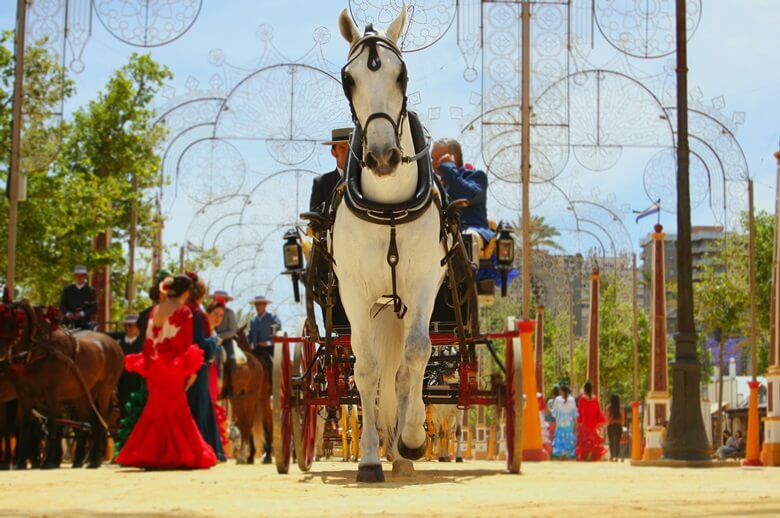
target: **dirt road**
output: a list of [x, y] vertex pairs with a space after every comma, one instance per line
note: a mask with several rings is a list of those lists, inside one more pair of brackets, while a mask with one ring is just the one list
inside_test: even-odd
[[290, 475], [278, 476], [272, 466], [236, 466], [231, 462], [204, 472], [146, 472], [110, 466], [95, 471], [63, 469], [55, 471], [0, 472], [0, 516], [99, 516], [103, 515], [254, 516], [353, 516], [357, 515], [416, 516], [623, 516], [678, 515], [685, 516], [742, 515], [780, 515], [780, 469], [751, 468], [683, 469], [630, 467], [627, 463], [524, 463], [522, 476], [505, 475], [502, 462], [475, 461], [462, 464], [418, 463], [415, 479], [393, 479], [390, 465], [385, 465], [386, 483], [379, 485], [356, 484], [354, 463], [316, 462], [311, 472], [303, 475], [293, 465]]

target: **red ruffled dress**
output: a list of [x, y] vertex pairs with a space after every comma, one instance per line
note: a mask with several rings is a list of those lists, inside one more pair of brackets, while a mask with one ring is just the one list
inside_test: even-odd
[[594, 397], [590, 399], [583, 395], [579, 398], [578, 405], [578, 418], [579, 426], [577, 437], [576, 455], [578, 461], [599, 461], [606, 454], [606, 449], [603, 445], [605, 440], [599, 435], [598, 428], [605, 423], [605, 417], [602, 413], [598, 398]]
[[149, 393], [148, 400], [142, 414], [116, 460], [118, 464], [125, 466], [156, 469], [203, 469], [213, 467], [217, 461], [213, 450], [203, 439], [191, 415], [186, 396], [185, 387], [187, 379], [199, 369], [203, 362], [203, 351], [192, 343], [192, 313], [188, 307], [182, 306], [173, 313], [161, 327], [155, 326], [153, 318], [157, 308], [152, 310], [142, 353], [128, 355], [125, 360], [127, 370], [138, 373], [145, 377]]

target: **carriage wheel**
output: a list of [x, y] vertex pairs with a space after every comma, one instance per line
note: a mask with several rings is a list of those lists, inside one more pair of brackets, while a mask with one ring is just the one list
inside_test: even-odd
[[505, 408], [507, 452], [507, 468], [512, 473], [519, 473], [521, 468], [523, 444], [523, 422], [524, 396], [522, 382], [522, 361], [521, 348], [519, 339], [514, 339], [507, 345], [506, 354], [506, 389]]
[[[315, 456], [318, 410], [317, 405], [309, 405], [301, 401], [303, 397], [312, 393], [316, 388], [314, 380], [316, 371], [316, 364], [307, 378], [301, 380], [301, 385], [294, 399], [292, 410], [292, 431], [297, 463], [301, 471], [309, 471]], [[298, 376], [302, 376], [316, 354], [316, 344], [308, 340], [303, 343], [296, 344], [293, 363], [293, 372]]]
[[278, 473], [283, 474], [288, 473], [291, 453], [291, 411], [292, 407], [291, 366], [288, 343], [274, 343], [273, 372], [273, 397], [272, 401], [273, 417], [273, 452]]

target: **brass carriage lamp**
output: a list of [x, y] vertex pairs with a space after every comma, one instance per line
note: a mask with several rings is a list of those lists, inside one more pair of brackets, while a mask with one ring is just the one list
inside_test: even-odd
[[301, 272], [303, 268], [303, 250], [296, 229], [290, 228], [284, 235], [285, 242], [283, 246], [283, 253], [285, 269], [285, 274], [291, 275], [293, 286], [294, 298], [295, 302], [300, 302], [300, 292], [298, 284], [301, 276]]
[[501, 220], [497, 228], [498, 235], [496, 239], [496, 250], [497, 268], [500, 272], [501, 276], [501, 296], [504, 297], [507, 295], [507, 284], [509, 271], [511, 270], [514, 260], [514, 248], [515, 244], [512, 235], [513, 229], [506, 221]]

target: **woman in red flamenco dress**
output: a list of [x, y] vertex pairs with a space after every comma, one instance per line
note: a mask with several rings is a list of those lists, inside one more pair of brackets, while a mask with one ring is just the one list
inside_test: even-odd
[[591, 382], [587, 381], [583, 388], [583, 395], [580, 396], [578, 403], [578, 421], [579, 425], [577, 437], [576, 455], [578, 461], [600, 461], [606, 452], [606, 448], [603, 446], [604, 440], [599, 433], [598, 429], [603, 426], [606, 420], [601, 410], [598, 398], [593, 395], [593, 388]]
[[203, 363], [203, 351], [192, 343], [192, 311], [183, 303], [188, 299], [191, 282], [188, 277], [182, 275], [162, 281], [162, 290], [167, 292], [167, 300], [152, 310], [142, 353], [127, 355], [125, 368], [145, 376], [149, 394], [148, 400], [142, 414], [116, 459], [117, 463], [124, 466], [152, 469], [205, 469], [214, 466], [217, 460], [213, 450], [203, 439], [191, 415], [186, 396], [186, 388], [194, 379], [194, 375]]

